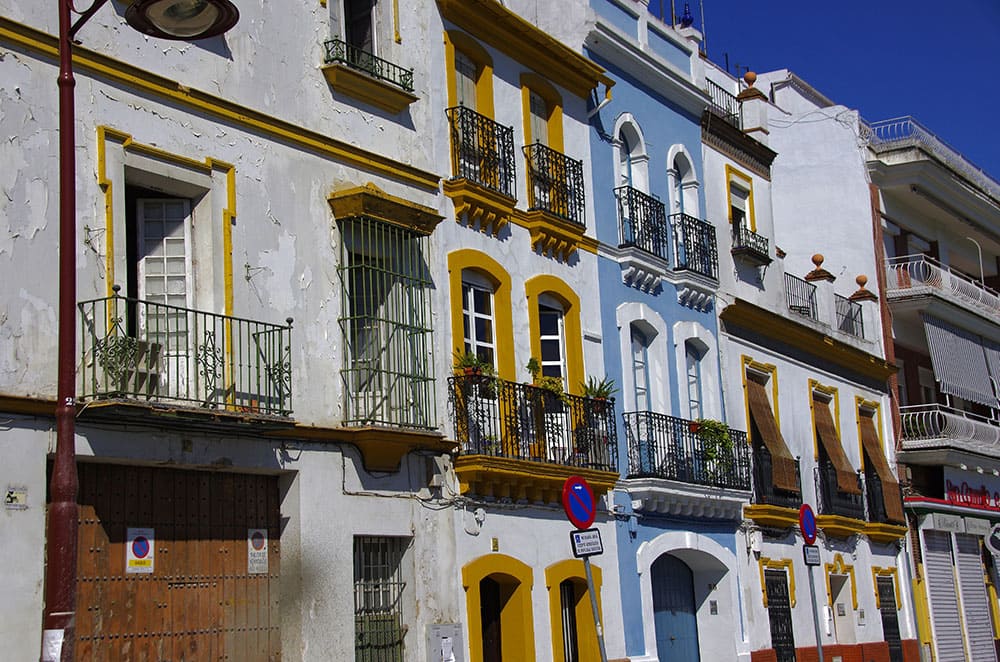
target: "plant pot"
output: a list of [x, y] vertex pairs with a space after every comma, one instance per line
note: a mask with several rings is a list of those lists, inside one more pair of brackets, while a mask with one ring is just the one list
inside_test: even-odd
[[693, 422], [689, 422], [689, 432], [696, 434], [700, 431], [701, 427], [700, 423], [691, 421]]

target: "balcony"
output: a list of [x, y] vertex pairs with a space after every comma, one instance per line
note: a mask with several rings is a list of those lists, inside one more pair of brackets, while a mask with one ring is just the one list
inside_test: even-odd
[[902, 449], [907, 452], [941, 449], [985, 455], [994, 458], [1000, 458], [1000, 426], [996, 421], [968, 412], [937, 404], [923, 404], [901, 407]]
[[413, 70], [404, 68], [348, 43], [341, 39], [333, 39], [324, 42], [325, 51], [323, 75], [335, 90], [395, 114], [400, 112], [418, 98], [414, 95]]
[[936, 260], [926, 255], [909, 255], [887, 259], [886, 286], [887, 296], [890, 301], [897, 301], [913, 297], [930, 296], [937, 297], [951, 304], [982, 316], [995, 323], [1000, 323], [1000, 293], [969, 277], [942, 264]]
[[669, 249], [668, 230], [664, 205], [661, 201], [630, 186], [623, 186], [614, 189], [618, 207], [620, 247], [634, 247], [665, 260], [669, 260]]
[[753, 472], [753, 502], [757, 504], [775, 506], [798, 510], [802, 503], [801, 490], [801, 471], [799, 458], [795, 458], [796, 482], [799, 488], [799, 492], [789, 492], [775, 487], [772, 475], [771, 453], [765, 446], [761, 445], [752, 452]]
[[413, 69], [406, 69], [350, 44], [341, 39], [332, 39], [324, 42], [325, 54], [324, 62], [328, 64], [334, 63], [343, 64], [366, 74], [377, 80], [387, 82], [407, 92], [412, 93], [414, 89], [413, 80]]
[[681, 213], [670, 215], [670, 222], [673, 232], [674, 270], [688, 270], [702, 275], [714, 280], [718, 280], [718, 257], [716, 233], [714, 226], [700, 219]]
[[449, 380], [449, 402], [455, 427], [456, 438], [462, 455], [481, 455], [610, 472], [617, 471], [617, 436], [614, 418], [614, 400], [595, 399], [566, 394], [560, 395], [546, 389], [479, 374], [452, 376]]
[[817, 497], [817, 512], [820, 516], [831, 515], [863, 521], [865, 516], [865, 508], [860, 471], [856, 476], [859, 493], [842, 492], [839, 488], [836, 468], [831, 461], [822, 461], [814, 469], [814, 478]]
[[584, 214], [585, 199], [583, 162], [571, 158], [541, 143], [522, 147], [527, 161], [529, 186], [529, 211], [542, 211], [556, 216], [582, 231], [587, 227]]
[[515, 174], [513, 129], [498, 123], [463, 105], [446, 110], [451, 130], [451, 147], [455, 178], [463, 178], [479, 186], [512, 199], [515, 198], [514, 185]]
[[840, 331], [859, 338], [864, 338], [863, 325], [862, 308], [860, 303], [849, 299], [840, 295], [835, 294], [835, 302], [837, 327]]
[[716, 447], [699, 434], [696, 422], [663, 414], [643, 411], [623, 413], [628, 442], [628, 461], [627, 478], [658, 478], [686, 483], [749, 491], [751, 487], [750, 454], [745, 432], [729, 430], [732, 446], [729, 450]]
[[746, 260], [752, 264], [759, 266], [766, 266], [772, 262], [768, 252], [769, 246], [767, 238], [754, 232], [743, 223], [733, 224], [731, 253], [735, 256]]
[[817, 321], [816, 285], [786, 272], [785, 279], [786, 301], [789, 311]]
[[292, 412], [290, 344], [291, 319], [283, 326], [118, 296], [119, 287], [115, 286], [115, 296], [78, 303], [82, 324], [82, 351], [80, 369], [82, 399], [130, 401], [148, 404], [216, 410], [236, 414], [288, 417]]
[[709, 110], [711, 112], [736, 128], [742, 130], [742, 108], [736, 96], [726, 90], [722, 87], [711, 80], [707, 80], [707, 90], [710, 100]]

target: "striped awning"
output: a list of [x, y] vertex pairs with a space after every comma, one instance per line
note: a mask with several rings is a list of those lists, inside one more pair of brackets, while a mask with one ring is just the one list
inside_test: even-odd
[[997, 401], [992, 388], [989, 369], [982, 339], [977, 335], [934, 317], [925, 315], [923, 319], [925, 332], [934, 372], [942, 392], [985, 405], [996, 407]]

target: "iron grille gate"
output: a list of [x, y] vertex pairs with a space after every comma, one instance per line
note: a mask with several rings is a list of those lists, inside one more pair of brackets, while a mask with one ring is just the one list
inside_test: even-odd
[[888, 643], [891, 662], [903, 662], [903, 657], [898, 618], [894, 581], [892, 577], [877, 577], [877, 584], [884, 640]]
[[767, 569], [765, 573], [765, 581], [772, 645], [775, 652], [777, 662], [796, 662], [796, 656], [793, 632], [789, 592], [786, 574], [784, 570], [773, 570]]

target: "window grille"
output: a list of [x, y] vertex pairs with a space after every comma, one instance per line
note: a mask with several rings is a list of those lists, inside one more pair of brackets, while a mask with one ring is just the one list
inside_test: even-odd
[[404, 658], [404, 640], [405, 629], [402, 616], [402, 597], [405, 587], [402, 573], [402, 561], [408, 542], [408, 538], [359, 536], [354, 538], [354, 602], [355, 624], [355, 662], [402, 662]]
[[342, 330], [345, 359], [342, 376], [346, 399], [344, 422], [348, 425], [380, 424], [430, 430], [437, 426], [433, 394], [430, 293], [432, 285], [426, 260], [427, 237], [406, 228], [366, 217], [353, 217], [341, 220], [342, 252], [338, 270], [343, 290]]

